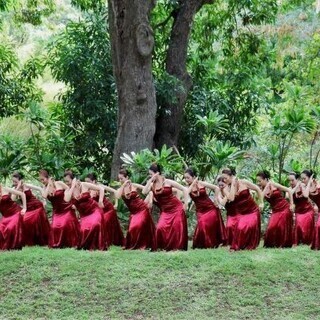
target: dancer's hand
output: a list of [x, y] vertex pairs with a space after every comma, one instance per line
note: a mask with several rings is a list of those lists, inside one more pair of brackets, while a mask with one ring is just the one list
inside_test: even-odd
[[17, 185], [16, 190], [21, 190], [23, 185], [23, 181], [21, 180], [20, 180]]
[[186, 212], [188, 209], [188, 203], [184, 203], [183, 208]]
[[150, 182], [154, 182], [157, 178], [159, 175], [158, 171], [157, 173], [156, 173], [152, 176], [150, 180], [152, 181]]
[[26, 209], [23, 208], [21, 211], [21, 215], [24, 216], [26, 212]]
[[75, 177], [72, 181], [71, 187], [75, 188], [77, 185], [77, 180]]

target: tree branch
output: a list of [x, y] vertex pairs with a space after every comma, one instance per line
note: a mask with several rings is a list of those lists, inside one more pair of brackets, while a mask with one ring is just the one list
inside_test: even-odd
[[160, 27], [165, 27], [172, 17], [173, 19], [177, 13], [177, 12], [176, 8], [174, 11], [173, 9], [165, 20], [161, 22], [156, 25], [155, 25], [154, 29], [156, 29]]

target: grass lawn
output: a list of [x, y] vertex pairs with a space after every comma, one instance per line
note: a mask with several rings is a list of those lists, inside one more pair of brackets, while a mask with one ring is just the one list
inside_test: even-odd
[[69, 249], [59, 250], [50, 250], [46, 248], [25, 248], [21, 251], [0, 253], [0, 272], [1, 276], [0, 295], [0, 319], [195, 319], [320, 319], [320, 252], [311, 251], [307, 246], [290, 249], [259, 249], [249, 252], [229, 252], [227, 248], [212, 250], [190, 250], [186, 252], [153, 253], [140, 251], [124, 251], [118, 248], [112, 248], [106, 252], [88, 252]]

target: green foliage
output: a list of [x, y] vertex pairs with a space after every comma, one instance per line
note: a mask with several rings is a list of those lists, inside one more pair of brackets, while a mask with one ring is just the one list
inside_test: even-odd
[[193, 165], [197, 170], [200, 178], [216, 178], [217, 175], [222, 168], [230, 165], [234, 166], [245, 156], [245, 151], [241, 150], [237, 147], [232, 146], [230, 142], [224, 142], [213, 139], [212, 140], [208, 140], [205, 144], [201, 145], [200, 150], [198, 155], [195, 159], [197, 160]]
[[183, 159], [177, 154], [176, 154], [172, 148], [167, 148], [165, 144], [160, 150], [155, 149], [152, 153], [148, 148], [138, 153], [132, 152], [131, 155], [124, 154], [120, 157], [123, 162], [125, 167], [127, 167], [130, 171], [133, 181], [140, 183], [145, 182], [148, 176], [148, 169], [150, 165], [154, 162], [161, 166], [162, 170], [162, 174], [168, 177], [174, 177], [178, 174], [183, 172]]
[[195, 124], [200, 124], [204, 126], [206, 130], [209, 139], [211, 139], [217, 135], [225, 133], [229, 127], [229, 125], [228, 121], [224, 116], [219, 114], [217, 110], [213, 111], [210, 111], [208, 115], [203, 117], [199, 115], [197, 115], [198, 120]]
[[104, 10], [106, 6], [106, 1], [98, 0], [71, 0], [72, 5], [73, 5], [79, 8], [80, 10], [85, 11], [94, 10], [92, 11], [100, 12]]
[[167, 72], [163, 72], [162, 74], [158, 76], [155, 81], [156, 91], [156, 97], [158, 109], [157, 110], [159, 115], [162, 112], [166, 111], [165, 107], [167, 103], [176, 103], [177, 95], [177, 93], [182, 93], [184, 92], [184, 88], [182, 82], [178, 79], [173, 76], [169, 75]]
[[61, 178], [65, 170], [69, 168], [71, 169], [76, 167], [78, 163], [77, 157], [71, 153], [73, 145], [73, 134], [62, 132], [62, 123], [58, 116], [53, 113], [46, 113], [42, 107], [34, 103], [29, 105], [23, 116], [29, 125], [32, 134], [26, 146], [26, 153], [28, 156], [28, 166], [29, 171], [36, 172], [42, 168], [48, 169], [52, 174], [54, 176]]
[[29, 59], [21, 68], [16, 54], [11, 46], [7, 44], [0, 44], [0, 118], [9, 116], [17, 113], [22, 109], [26, 108], [27, 104], [31, 101], [35, 101], [40, 102], [42, 99], [42, 93], [37, 86], [35, 81], [42, 72], [43, 70], [43, 65], [39, 59]]
[[22, 166], [24, 166], [26, 162], [26, 158], [23, 152], [24, 144], [25, 143], [23, 140], [19, 140], [8, 135], [4, 135], [0, 134], [0, 182], [4, 180], [8, 179], [13, 171], [20, 170]]
[[66, 31], [57, 36], [49, 48], [48, 63], [56, 80], [64, 82], [67, 86], [67, 90], [61, 94], [63, 130], [65, 132], [71, 132], [74, 137], [72, 154], [81, 157], [80, 166], [85, 167], [93, 167], [107, 176], [110, 169], [111, 159], [111, 151], [114, 144], [116, 129], [116, 117], [117, 113], [116, 102], [116, 95], [110, 55], [110, 45], [106, 20], [103, 14], [89, 14], [86, 19], [77, 23], [72, 22], [67, 25]]
[[230, 141], [233, 145], [240, 146], [246, 149], [255, 143], [253, 137], [256, 133], [257, 121], [257, 115], [261, 110], [270, 108], [270, 92], [271, 82], [268, 75], [275, 58], [275, 53], [271, 44], [266, 41], [265, 37], [257, 31], [257, 26], [272, 22], [275, 18], [277, 10], [277, 2], [271, 0], [263, 3], [248, 1], [216, 1], [213, 5], [202, 8], [195, 20], [190, 46], [188, 67], [193, 78], [194, 86], [185, 109], [185, 119], [180, 140], [184, 153], [190, 156], [194, 155], [203, 140], [204, 128], [194, 126], [194, 119], [198, 114], [202, 117], [207, 116], [211, 111], [215, 111], [224, 116], [229, 123], [229, 127], [227, 131], [220, 134], [218, 138], [224, 141]]
[[55, 10], [55, 0], [26, 0], [24, 1], [16, 1], [15, 12], [15, 18], [18, 23], [30, 23], [36, 26], [42, 25], [42, 21], [43, 17], [47, 17], [51, 15]]
[[[214, 177], [222, 166], [233, 164], [238, 166], [240, 173], [250, 177], [258, 169], [270, 169], [275, 179], [284, 180], [281, 174], [294, 170], [310, 167], [319, 170], [320, 94], [320, 37], [317, 28], [319, 18], [314, 12], [313, 0], [286, 0], [277, 6], [275, 1], [269, 0], [264, 2], [252, 1], [219, 0], [202, 8], [196, 15], [189, 44], [187, 67], [194, 83], [185, 107], [179, 149], [188, 162], [198, 168], [202, 177]], [[51, 0], [0, 1], [0, 11], [9, 11], [1, 15], [2, 20], [8, 18], [15, 20], [5, 27], [0, 48], [0, 118], [21, 113], [21, 127], [27, 120], [28, 132], [23, 134], [23, 139], [18, 138], [14, 131], [2, 139], [1, 169], [6, 177], [15, 168], [20, 167], [33, 174], [42, 166], [48, 167], [58, 178], [67, 167], [81, 172], [96, 171], [100, 180], [108, 179], [111, 157], [115, 139], [117, 110], [115, 85], [113, 77], [105, 2], [88, 0], [73, 0], [74, 11], [54, 11], [61, 5]], [[153, 69], [157, 94], [158, 114], [163, 111], [168, 103], [173, 104], [178, 92], [184, 90], [181, 82], [164, 71], [173, 18], [181, 2], [174, 0], [159, 0], [152, 14], [151, 22], [154, 30], [156, 46], [154, 50]], [[177, 164], [171, 168], [171, 156], [175, 153], [166, 150], [157, 155], [150, 151], [143, 151], [136, 156], [128, 154], [139, 163], [136, 170], [133, 164], [126, 164], [135, 172], [137, 181], [144, 181], [149, 164], [153, 161], [162, 162], [167, 175], [183, 171], [182, 159], [177, 159]], [[52, 81], [50, 72], [65, 85], [60, 95], [61, 103], [50, 106], [50, 101], [42, 102], [42, 94], [37, 85], [39, 76], [44, 88]], [[42, 47], [48, 42], [49, 33], [38, 44], [30, 34], [30, 30], [36, 34], [42, 29], [61, 30], [65, 24], [67, 28], [50, 43], [47, 62], [43, 61]], [[29, 47], [37, 47], [35, 58], [25, 60]], [[66, 23], [75, 17], [80, 17], [80, 21]], [[276, 25], [272, 23], [278, 9]], [[44, 70], [45, 63], [49, 64], [50, 70]], [[30, 23], [39, 27], [31, 29]], [[4, 157], [8, 151], [8, 162]]]

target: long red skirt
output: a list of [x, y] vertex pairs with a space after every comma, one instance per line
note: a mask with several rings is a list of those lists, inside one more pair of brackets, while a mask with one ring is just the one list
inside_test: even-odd
[[63, 213], [54, 213], [53, 216], [49, 241], [49, 246], [52, 248], [56, 248], [77, 247], [79, 244], [79, 223], [73, 210], [68, 211]]
[[0, 249], [3, 250], [21, 249], [23, 244], [23, 220], [20, 211], [8, 217], [2, 217], [0, 221]]
[[292, 229], [293, 223], [292, 214], [289, 209], [284, 209], [283, 211], [277, 212], [272, 212], [267, 229], [265, 234], [264, 243], [264, 247], [277, 247], [279, 248], [284, 247], [291, 247], [293, 242], [292, 232], [293, 228]]
[[212, 208], [212, 209], [206, 212], [197, 212], [197, 225], [194, 233], [193, 240], [193, 248], [216, 248], [225, 243], [226, 239], [226, 233], [224, 225], [221, 216], [220, 210], [216, 208]]
[[159, 220], [156, 229], [156, 248], [169, 251], [174, 250], [187, 250], [188, 246], [187, 220], [186, 217], [185, 212], [182, 208], [173, 213], [171, 212], [161, 212]]
[[116, 210], [112, 207], [109, 211], [104, 211], [105, 230], [105, 234], [107, 246], [113, 245], [117, 246], [121, 246], [124, 245], [124, 237], [119, 220], [117, 214]]
[[314, 233], [313, 238], [311, 249], [316, 250], [320, 250], [320, 218], [318, 215], [318, 219], [314, 229]]
[[260, 242], [261, 229], [260, 228], [260, 214], [259, 210], [256, 210], [250, 214], [238, 215], [238, 221], [235, 228], [233, 239], [231, 246], [231, 250], [242, 250], [246, 249], [248, 250], [252, 250], [257, 248]]
[[29, 246], [37, 245], [42, 246], [48, 245], [50, 230], [50, 224], [46, 215], [44, 207], [28, 211], [26, 213], [23, 217], [23, 223], [24, 227], [23, 231], [24, 237], [24, 245]]
[[309, 245], [312, 243], [313, 236], [314, 232], [314, 214], [313, 210], [308, 212], [299, 214], [300, 213], [296, 213], [296, 219], [294, 229], [294, 245], [304, 244]]
[[238, 223], [239, 218], [238, 215], [233, 215], [231, 216], [227, 215], [226, 228], [227, 244], [231, 246], [234, 238], [234, 234], [236, 230], [236, 227]]
[[129, 221], [129, 225], [126, 237], [125, 249], [133, 250], [136, 249], [155, 249], [155, 227], [152, 218], [148, 209], [147, 208], [139, 211], [130, 215]]
[[79, 249], [96, 250], [104, 250], [106, 247], [104, 231], [104, 226], [103, 213], [101, 209], [98, 207], [88, 215], [84, 216], [81, 216], [80, 221], [80, 236]]

